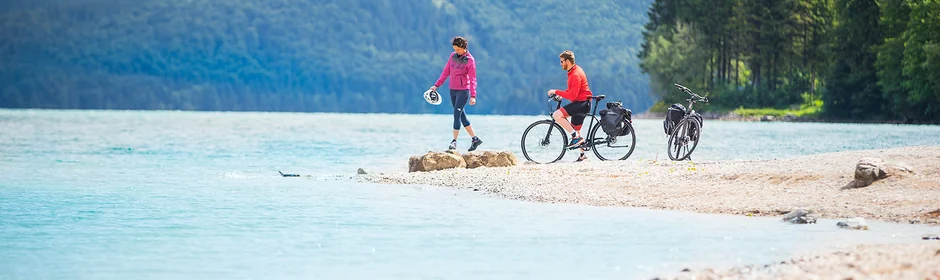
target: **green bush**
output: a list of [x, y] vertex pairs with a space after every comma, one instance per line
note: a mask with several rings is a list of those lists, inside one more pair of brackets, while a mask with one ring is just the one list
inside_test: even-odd
[[796, 117], [813, 118], [820, 116], [824, 104], [822, 100], [813, 98], [811, 94], [807, 93], [802, 93], [801, 96], [804, 102], [798, 106], [798, 109], [789, 108], [785, 109], [769, 108], [754, 108], [748, 109], [741, 106], [733, 111], [736, 114], [746, 117], [753, 117], [768, 116], [783, 117], [787, 115], [792, 115]]

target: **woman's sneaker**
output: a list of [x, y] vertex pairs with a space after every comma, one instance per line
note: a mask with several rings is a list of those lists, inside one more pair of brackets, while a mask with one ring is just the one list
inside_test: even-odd
[[450, 144], [448, 150], [456, 150], [457, 143], [456, 140], [453, 140]]
[[483, 143], [484, 142], [477, 137], [474, 137], [472, 141], [471, 146], [468, 150], [469, 151], [473, 151], [477, 149], [477, 147]]

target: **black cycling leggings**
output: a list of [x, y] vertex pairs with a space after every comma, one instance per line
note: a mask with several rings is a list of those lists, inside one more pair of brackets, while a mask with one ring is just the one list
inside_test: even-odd
[[459, 130], [461, 123], [464, 127], [471, 126], [464, 111], [464, 107], [465, 107], [469, 99], [469, 90], [455, 90], [451, 89], [450, 92], [451, 102], [454, 109], [453, 113], [454, 117], [453, 128], [455, 130]]

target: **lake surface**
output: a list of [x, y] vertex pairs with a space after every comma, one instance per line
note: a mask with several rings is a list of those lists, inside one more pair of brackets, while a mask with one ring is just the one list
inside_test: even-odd
[[[787, 225], [777, 219], [564, 204], [542, 204], [485, 197], [475, 193], [423, 186], [361, 184], [349, 179], [361, 167], [370, 172], [406, 172], [408, 156], [446, 149], [450, 141], [451, 115], [418, 115], [115, 111], [0, 110], [0, 261], [0, 279], [521, 279], [631, 279], [676, 272], [680, 269], [774, 262], [807, 251], [864, 243], [916, 242], [922, 234], [940, 230], [920, 226], [871, 222], [871, 232], [838, 230], [831, 219], [815, 225]], [[696, 160], [782, 158], [824, 152], [940, 144], [940, 126], [726, 122], [705, 120], [701, 142], [693, 155]], [[521, 157], [519, 144], [522, 131], [541, 116], [470, 116], [470, 120], [485, 142], [481, 150], [509, 150]], [[635, 120], [639, 145], [630, 160], [665, 158], [665, 142], [661, 120]], [[458, 149], [466, 151], [470, 138], [462, 133]], [[278, 170], [310, 177], [280, 178]], [[573, 161], [577, 155], [569, 153], [563, 161]]]

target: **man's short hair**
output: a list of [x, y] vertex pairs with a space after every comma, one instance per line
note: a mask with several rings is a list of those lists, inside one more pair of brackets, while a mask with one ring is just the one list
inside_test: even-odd
[[574, 53], [570, 50], [566, 50], [560, 54], [559, 57], [563, 59], [567, 60], [573, 63], [575, 63], [575, 57]]

